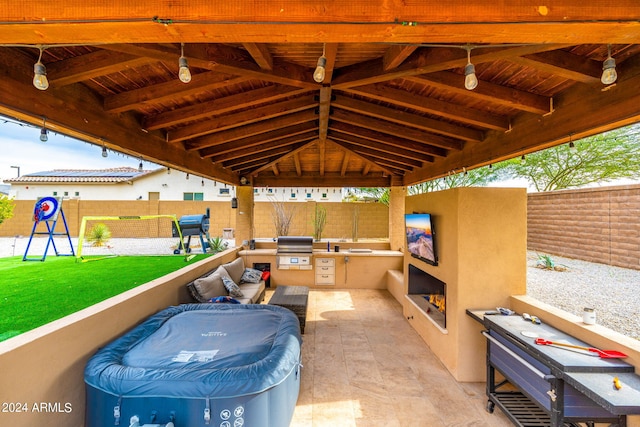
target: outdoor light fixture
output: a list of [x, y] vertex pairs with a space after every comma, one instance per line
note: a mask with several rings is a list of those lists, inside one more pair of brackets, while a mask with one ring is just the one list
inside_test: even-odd
[[184, 56], [184, 43], [181, 43], [181, 55], [179, 59], [179, 73], [178, 73], [180, 81], [184, 83], [189, 83], [192, 78], [189, 68], [187, 60]]
[[143, 164], [142, 160], [139, 164], [138, 170], [139, 172], [143, 172]]
[[478, 80], [475, 73], [475, 66], [471, 63], [470, 58], [471, 47], [466, 47], [467, 52], [468, 62], [464, 69], [465, 79], [465, 88], [468, 90], [474, 90], [478, 84]]
[[615, 59], [611, 57], [611, 46], [609, 43], [608, 48], [608, 55], [607, 59], [603, 63], [603, 72], [601, 78], [601, 82], [606, 85], [609, 85], [613, 83], [617, 80], [616, 64]]
[[313, 74], [313, 76], [314, 80], [318, 83], [322, 83], [325, 78], [327, 57], [326, 59], [325, 54], [325, 47], [326, 47], [323, 43], [323, 51], [322, 56], [319, 57], [317, 64], [317, 66]]
[[186, 180], [189, 180], [190, 176], [189, 173], [186, 173]]
[[104, 158], [108, 157], [108, 152], [106, 146], [103, 145], [102, 150], [102, 157]]
[[522, 155], [520, 161], [520, 162], [522, 165], [526, 164], [526, 159], [525, 155]]
[[37, 61], [34, 65], [34, 73], [33, 84], [37, 89], [42, 90], [47, 90], [49, 86], [48, 80], [46, 76], [46, 67], [42, 64], [41, 60], [44, 49], [40, 46], [40, 53]]
[[48, 133], [46, 127], [46, 118], [43, 118], [43, 125], [40, 132], [40, 141], [45, 142], [49, 141], [48, 140]]

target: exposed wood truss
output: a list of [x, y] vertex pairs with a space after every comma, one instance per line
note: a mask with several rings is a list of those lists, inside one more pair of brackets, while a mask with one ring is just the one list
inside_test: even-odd
[[[566, 142], [570, 135], [577, 138], [637, 121], [640, 115], [640, 3], [632, 0], [606, 1], [588, 8], [573, 0], [559, 0], [551, 7], [489, 2], [391, 2], [384, 0], [255, 2], [147, 2], [132, 9], [129, 1], [113, 0], [106, 6], [96, 1], [68, 1], [64, 8], [52, 2], [30, 11], [27, 1], [0, 6], [0, 113], [37, 124], [45, 117], [51, 129], [175, 168], [237, 185], [244, 176], [254, 185], [285, 186], [307, 185], [366, 186], [408, 185]], [[41, 45], [50, 88], [40, 92], [30, 83]], [[603, 61], [607, 58], [609, 45], [617, 66], [618, 82], [606, 88], [600, 81]], [[464, 69], [470, 56], [480, 84], [472, 91], [464, 88]], [[193, 78], [188, 84], [177, 79], [181, 44]], [[317, 83], [312, 76], [321, 55], [325, 65], [325, 79]]]

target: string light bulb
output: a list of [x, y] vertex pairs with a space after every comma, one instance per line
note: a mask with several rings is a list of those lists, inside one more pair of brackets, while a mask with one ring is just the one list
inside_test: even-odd
[[473, 90], [477, 87], [478, 83], [477, 77], [475, 73], [475, 66], [471, 63], [470, 58], [471, 47], [466, 47], [467, 53], [468, 62], [464, 69], [465, 79], [465, 88], [468, 90]]
[[574, 142], [572, 140], [572, 135], [574, 134], [570, 134], [569, 145], [569, 149], [572, 153], [573, 152], [577, 151], [577, 149]]
[[41, 61], [44, 49], [41, 46], [39, 56], [37, 61], [34, 65], [34, 73], [33, 84], [37, 89], [42, 90], [47, 90], [49, 86], [48, 80], [46, 76], [46, 68]]
[[616, 64], [615, 60], [611, 55], [611, 46], [609, 43], [608, 47], [608, 55], [607, 59], [603, 63], [603, 70], [601, 78], [601, 82], [606, 85], [613, 84], [617, 79]]
[[526, 158], [524, 154], [521, 156], [520, 163], [521, 164], [523, 165], [526, 164]]
[[106, 146], [103, 145], [102, 150], [102, 156], [103, 158], [107, 158], [108, 156], [108, 152]]
[[48, 132], [46, 128], [46, 118], [43, 117], [43, 124], [40, 133], [40, 141], [43, 142], [47, 142], [48, 140]]
[[192, 78], [186, 57], [184, 57], [184, 43], [181, 43], [181, 55], [179, 59], [179, 73], [178, 73], [180, 81], [184, 83], [189, 83]]
[[326, 73], [326, 65], [327, 59], [325, 55], [325, 49], [326, 45], [323, 44], [323, 51], [322, 56], [319, 57], [316, 68], [313, 74], [314, 81], [318, 83], [322, 83], [324, 81]]
[[139, 172], [143, 172], [143, 163], [144, 162], [140, 161], [138, 169]]

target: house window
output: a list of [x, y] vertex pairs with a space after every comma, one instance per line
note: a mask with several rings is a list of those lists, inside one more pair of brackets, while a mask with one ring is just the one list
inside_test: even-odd
[[310, 193], [306, 193], [306, 198], [308, 199], [312, 199], [312, 194]]
[[57, 196], [58, 194], [58, 192], [57, 191], [53, 191], [53, 196]]
[[290, 199], [296, 199], [296, 193], [292, 192], [290, 194]]
[[68, 197], [69, 195], [68, 191], [65, 191], [64, 193], [64, 197]]
[[321, 199], [322, 198], [324, 200], [328, 199], [327, 193], [322, 193]]
[[75, 197], [79, 197], [80, 193], [77, 191], [74, 193]]
[[267, 191], [269, 194], [273, 194], [273, 190], [272, 188], [268, 188]]
[[258, 189], [256, 188], [254, 188], [254, 194], [258, 194]]
[[219, 195], [222, 196], [230, 196], [230, 188], [220, 188], [219, 191]]
[[188, 201], [202, 201], [204, 200], [203, 195], [203, 193], [189, 193], [185, 192], [184, 194], [183, 192], [183, 200]]

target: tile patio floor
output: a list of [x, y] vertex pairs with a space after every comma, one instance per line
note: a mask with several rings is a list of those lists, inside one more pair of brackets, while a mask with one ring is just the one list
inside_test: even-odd
[[[403, 427], [407, 426], [424, 427], [466, 426], [481, 427], [513, 426], [497, 408], [492, 415], [485, 411], [486, 401], [484, 383], [457, 383], [420, 337], [403, 317], [401, 305], [385, 290], [355, 290], [311, 290], [303, 344], [303, 363], [300, 392], [291, 427]], [[267, 302], [274, 291], [269, 290], [266, 297]]]

